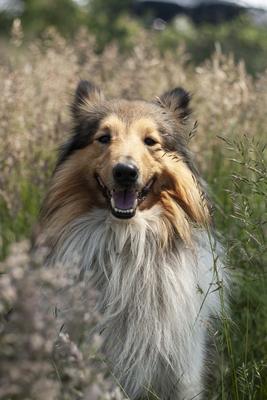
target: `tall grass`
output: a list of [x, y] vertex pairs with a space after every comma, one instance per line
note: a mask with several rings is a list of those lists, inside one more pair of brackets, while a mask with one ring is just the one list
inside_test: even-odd
[[[220, 392], [216, 398], [229, 399], [265, 399], [267, 395], [267, 381], [266, 377], [267, 359], [266, 327], [267, 299], [266, 286], [267, 282], [266, 267], [267, 258], [266, 245], [267, 214], [266, 209], [267, 177], [266, 173], [267, 167], [265, 150], [266, 146], [261, 137], [243, 135], [237, 138], [220, 138], [224, 147], [223, 151], [227, 154], [226, 158], [219, 158], [216, 163], [216, 169], [208, 174], [214, 200], [216, 207], [215, 214], [218, 228], [224, 238], [224, 242], [227, 246], [229, 263], [234, 280], [232, 286], [231, 312], [232, 322], [226, 326], [222, 334], [220, 350], [222, 359], [221, 364], [225, 366], [219, 379], [224, 381], [223, 396]], [[216, 171], [221, 171], [217, 176]], [[221, 351], [225, 347], [224, 353]]]
[[[102, 87], [107, 96], [119, 96], [150, 99], [179, 84], [193, 93], [193, 105], [192, 126], [198, 121], [197, 132], [191, 143], [201, 170], [209, 184], [211, 197], [215, 206], [214, 213], [215, 223], [222, 241], [227, 249], [228, 261], [233, 277], [231, 305], [231, 323], [227, 318], [215, 336], [215, 351], [217, 355], [209, 385], [208, 399], [263, 400], [267, 398], [267, 316], [266, 235], [267, 225], [266, 200], [267, 190], [265, 145], [266, 141], [267, 72], [254, 80], [248, 75], [242, 63], [236, 65], [231, 57], [226, 57], [218, 50], [211, 59], [196, 68], [188, 65], [188, 55], [178, 48], [176, 52], [167, 53], [163, 56], [154, 48], [148, 35], [140, 33], [142, 37], [131, 54], [121, 55], [115, 45], [110, 46], [100, 56], [94, 53], [94, 38], [81, 31], [71, 45], [52, 30], [48, 30], [42, 40], [33, 42], [29, 48], [25, 48], [20, 33], [16, 31], [12, 42], [7, 47], [0, 65], [0, 245], [0, 256], [3, 260], [8, 254], [12, 243], [30, 236], [38, 214], [41, 200], [46, 190], [56, 157], [56, 148], [68, 135], [69, 124], [68, 103], [79, 78], [91, 79]], [[2, 316], [21, 299], [28, 297], [22, 287], [31, 288], [35, 296], [39, 281], [43, 280], [38, 269], [30, 280], [31, 273], [24, 275], [20, 272], [13, 278], [14, 265], [31, 272], [31, 264], [24, 250], [21, 262], [19, 257], [5, 262], [1, 267], [0, 283], [2, 290], [0, 302]], [[68, 399], [59, 383], [68, 380], [73, 398], [86, 398], [86, 393], [92, 393], [82, 381], [57, 367], [61, 362], [49, 363], [51, 353], [42, 350], [37, 359], [49, 365], [47, 375], [42, 368], [44, 381], [48, 376], [55, 385], [55, 398]], [[23, 357], [20, 334], [14, 335], [12, 347], [6, 343], [10, 335], [2, 318], [0, 334], [1, 359], [0, 372], [14, 361], [14, 369]], [[36, 398], [28, 389], [35, 376], [30, 374], [31, 378], [26, 382], [17, 378], [17, 394], [1, 395], [6, 399]], [[21, 331], [22, 321], [31, 321], [29, 308], [19, 309], [22, 314], [15, 314], [14, 328]], [[75, 345], [83, 358], [90, 353], [82, 333]], [[15, 383], [13, 377], [0, 374], [6, 388]], [[79, 371], [86, 376], [92, 366], [87, 367], [81, 362]], [[6, 279], [13, 282], [12, 291], [6, 283]], [[36, 360], [36, 353], [32, 352], [29, 361]], [[6, 302], [7, 293], [16, 294]], [[37, 309], [35, 314], [43, 317], [42, 310]], [[19, 250], [12, 249], [13, 256]], [[105, 398], [102, 390], [99, 398]], [[30, 335], [36, 333], [33, 327]], [[107, 394], [111, 389], [105, 388]]]

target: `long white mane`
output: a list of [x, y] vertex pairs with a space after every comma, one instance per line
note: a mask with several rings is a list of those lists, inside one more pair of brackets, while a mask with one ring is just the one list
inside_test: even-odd
[[[223, 293], [224, 268], [217, 254], [222, 251], [208, 231], [193, 229], [192, 246], [187, 246], [177, 237], [166, 246], [163, 246], [163, 234], [166, 229], [159, 205], [151, 209], [140, 212], [131, 220], [124, 221], [115, 219], [108, 211], [96, 209], [76, 220], [66, 227], [53, 253], [53, 261], [59, 261], [63, 264], [78, 263], [82, 277], [88, 279], [101, 293], [97, 307], [103, 315], [100, 329], [104, 338], [104, 348], [116, 376], [122, 383], [127, 393], [133, 398], [139, 396], [145, 388], [155, 388], [165, 400], [180, 382], [185, 385], [197, 378], [203, 360], [207, 326], [210, 316], [220, 312]], [[199, 391], [200, 382], [196, 382]]]

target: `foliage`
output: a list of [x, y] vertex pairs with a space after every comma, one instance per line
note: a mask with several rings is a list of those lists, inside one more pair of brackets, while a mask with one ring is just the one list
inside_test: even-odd
[[137, 18], [132, 11], [133, 0], [86, 0], [79, 2], [72, 0], [19, 0], [19, 7], [15, 13], [0, 12], [0, 34], [8, 35], [15, 17], [20, 17], [26, 38], [40, 37], [46, 29], [52, 26], [58, 30], [64, 37], [73, 38], [81, 27], [87, 28], [96, 38], [95, 46], [98, 53], [103, 51], [106, 46], [113, 42], [123, 51], [131, 51], [142, 36], [142, 30], [146, 29], [154, 39], [155, 45], [163, 52], [170, 51], [174, 52], [177, 47], [183, 45], [188, 53], [194, 65], [198, 65], [211, 56], [216, 46], [220, 46], [224, 54], [233, 54], [236, 61], [245, 60], [248, 71], [254, 75], [265, 70], [267, 66], [267, 33], [266, 26], [258, 26], [248, 17], [244, 15], [233, 20], [214, 25], [205, 24], [195, 25], [188, 19], [181, 17], [176, 18], [172, 23], [167, 24], [165, 29], [156, 32], [151, 26], [151, 17]]
[[[88, 4], [89, 27], [96, 35], [96, 36], [100, 35], [98, 44], [103, 47], [108, 43], [114, 40], [123, 42], [125, 40], [125, 36], [130, 33], [131, 27], [127, 27], [127, 21], [130, 25], [133, 21], [127, 20], [127, 15], [130, 9], [131, 4], [133, 0], [91, 0]], [[120, 22], [118, 22], [122, 20], [121, 16], [124, 15], [126, 18], [124, 25]]]
[[55, 1], [51, 0], [24, 0], [24, 4], [25, 10], [22, 15], [22, 20], [23, 26], [26, 26], [28, 30], [34, 33], [43, 32], [47, 26], [56, 26], [62, 34], [67, 36], [73, 34], [77, 29], [80, 24], [85, 22], [83, 12], [72, 0], [59, 0]]
[[[233, 271], [232, 302], [231, 306], [233, 323], [229, 324], [225, 321], [215, 337], [216, 366], [211, 364], [212, 376], [207, 399], [260, 400], [267, 398], [266, 317], [267, 311], [266, 276], [266, 155], [264, 136], [266, 130], [267, 76], [265, 72], [256, 79], [247, 74], [243, 63], [236, 64], [233, 58], [223, 55], [219, 49], [211, 58], [195, 68], [189, 61], [183, 47], [178, 47], [175, 52], [162, 52], [152, 44], [155, 39], [142, 30], [139, 43], [135, 44], [131, 53], [121, 53], [116, 45], [106, 46], [100, 55], [95, 54], [95, 39], [82, 30], [73, 40], [72, 45], [51, 29], [46, 32], [42, 41], [36, 39], [28, 48], [24, 47], [22, 34], [19, 23], [13, 30], [12, 43], [6, 50], [0, 69], [1, 94], [0, 101], [0, 212], [1, 258], [9, 253], [11, 243], [29, 236], [39, 211], [40, 202], [46, 190], [56, 157], [56, 148], [68, 136], [70, 120], [67, 105], [79, 78], [91, 79], [102, 87], [107, 97], [121, 96], [150, 99], [173, 87], [180, 85], [193, 92], [193, 106], [192, 125], [198, 119], [198, 131], [191, 144], [198, 162], [210, 187], [210, 195], [215, 205], [215, 222], [228, 252], [229, 264]], [[0, 305], [6, 302], [6, 296], [11, 292], [10, 306], [20, 303], [17, 314], [12, 314], [14, 331], [20, 330], [22, 337], [13, 336], [2, 328], [0, 335], [0, 373], [8, 362], [15, 369], [24, 365], [21, 361], [25, 354], [24, 345], [30, 346], [31, 336], [36, 333], [31, 321], [35, 314], [42, 315], [49, 332], [59, 332], [50, 320], [46, 322], [42, 309], [32, 305], [29, 312], [26, 300], [29, 293], [33, 293], [34, 300], [43, 278], [39, 269], [34, 270], [25, 250], [21, 263], [8, 260], [1, 268], [1, 284], [12, 283], [12, 290], [0, 289]], [[30, 362], [44, 362], [49, 372], [47, 376], [59, 391], [61, 387], [48, 360], [52, 354], [42, 349], [39, 355], [30, 352], [26, 359]], [[82, 366], [76, 369], [87, 376], [87, 341], [83, 336], [87, 331], [85, 325], [79, 329], [81, 335], [75, 343], [83, 359]], [[87, 390], [84, 385], [76, 376], [65, 378], [72, 389], [78, 388], [82, 394]], [[24, 398], [24, 383], [19, 378], [16, 382], [20, 399]], [[19, 265], [18, 279], [13, 277], [14, 272], [12, 265]], [[14, 352], [8, 353], [11, 347], [5, 348], [6, 344], [11, 338]], [[7, 375], [7, 387], [12, 387], [12, 376]], [[51, 288], [49, 298], [53, 299], [56, 289]], [[17, 247], [12, 253], [13, 261], [19, 252]], [[29, 371], [29, 383], [36, 377]], [[1, 312], [9, 310], [5, 304]], [[39, 376], [47, 374], [42, 369]], [[22, 321], [30, 321], [24, 327]], [[74, 316], [70, 312], [70, 321]]]
[[51, 0], [18, 0], [18, 5], [13, 12], [2, 11], [0, 14], [0, 20], [4, 25], [0, 25], [2, 33], [7, 34], [11, 27], [14, 19], [19, 16], [25, 29], [25, 32], [29, 32], [29, 36], [34, 36], [38, 35], [50, 26], [55, 26], [60, 32], [66, 36], [73, 35], [79, 26], [81, 24], [85, 23], [86, 19], [84, 11], [72, 0], [59, 0], [55, 1]]
[[[216, 163], [216, 169], [208, 174], [213, 191], [216, 206], [217, 226], [221, 233], [226, 238], [230, 266], [233, 270], [235, 279], [232, 286], [232, 300], [231, 304], [233, 324], [225, 329], [221, 338], [222, 347], [226, 346], [227, 350], [221, 358], [221, 369], [227, 365], [224, 355], [228, 353], [228, 359], [230, 359], [230, 368], [228, 376], [222, 371], [225, 387], [231, 387], [231, 399], [265, 399], [267, 395], [267, 388], [265, 379], [267, 366], [267, 344], [264, 338], [267, 327], [266, 315], [267, 311], [266, 276], [267, 255], [266, 246], [266, 222], [267, 208], [264, 199], [267, 193], [267, 174], [266, 145], [258, 136], [243, 136], [222, 139], [227, 150], [228, 156], [226, 160], [220, 159]], [[225, 390], [218, 398], [226, 399], [229, 393]]]
[[171, 50], [180, 43], [184, 43], [185, 47], [189, 53], [192, 61], [197, 65], [209, 57], [214, 51], [216, 46], [220, 46], [224, 54], [233, 54], [236, 60], [244, 60], [248, 71], [253, 74], [260, 71], [264, 71], [267, 66], [266, 56], [267, 52], [267, 33], [266, 26], [255, 26], [247, 17], [243, 16], [234, 20], [217, 25], [206, 24], [206, 25], [195, 26], [185, 19], [177, 19], [174, 23], [167, 26], [165, 30], [157, 35], [157, 42], [161, 50], [164, 51], [168, 48]]

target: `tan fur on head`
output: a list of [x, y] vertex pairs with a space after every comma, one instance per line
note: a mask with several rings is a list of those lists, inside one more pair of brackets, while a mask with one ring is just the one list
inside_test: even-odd
[[[202, 226], [209, 224], [210, 217], [207, 203], [183, 135], [185, 121], [189, 113], [189, 95], [180, 88], [165, 94], [154, 102], [117, 100], [107, 101], [97, 87], [82, 81], [78, 86], [72, 108], [74, 123], [74, 134], [63, 148], [42, 212], [42, 221], [44, 228], [54, 240], [71, 221], [84, 215], [94, 208], [109, 208], [110, 204], [101, 192], [96, 176], [100, 178], [108, 191], [113, 191], [115, 186], [112, 170], [116, 164], [128, 160], [138, 167], [140, 177], [135, 189], [140, 192], [151, 179], [156, 180], [148, 193], [138, 207], [141, 212], [159, 203], [162, 207], [162, 218], [166, 219], [170, 228], [169, 236], [177, 232], [183, 241], [190, 243], [191, 227], [195, 224]], [[110, 143], [106, 144], [100, 143], [100, 138], [106, 135], [110, 136]], [[151, 145], [146, 144], [147, 137], [156, 143]]]
[[191, 227], [192, 223], [204, 227], [209, 225], [210, 221], [210, 215], [208, 205], [204, 193], [199, 184], [196, 178], [181, 158], [177, 158], [174, 154], [170, 153], [165, 155], [165, 167], [163, 171], [163, 177], [165, 174], [166, 184], [166, 189], [161, 191], [160, 200], [163, 206], [165, 216], [172, 222], [175, 230], [185, 242], [190, 243], [191, 231]]

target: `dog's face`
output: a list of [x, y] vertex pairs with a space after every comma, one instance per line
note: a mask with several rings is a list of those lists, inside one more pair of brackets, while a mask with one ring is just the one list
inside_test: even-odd
[[[109, 207], [113, 215], [117, 218], [126, 219], [134, 217], [137, 209], [151, 206], [155, 201], [155, 192], [153, 186], [161, 174], [161, 167], [157, 153], [162, 147], [162, 140], [155, 122], [150, 116], [143, 116], [132, 118], [124, 118], [121, 112], [108, 114], [100, 123], [98, 128], [93, 137], [93, 141], [88, 148], [88, 153], [94, 160], [88, 171], [90, 183], [93, 184], [92, 177], [94, 177], [97, 183], [95, 190], [100, 190], [105, 198], [107, 207]], [[127, 116], [127, 108], [132, 107], [127, 103], [120, 106], [125, 109]]]
[[108, 209], [116, 219], [128, 220], [134, 218], [137, 211], [141, 212], [158, 203], [162, 206], [164, 214], [174, 225], [182, 221], [182, 217], [202, 224], [208, 217], [207, 206], [198, 182], [197, 174], [186, 146], [184, 134], [184, 126], [189, 113], [188, 107], [190, 98], [187, 92], [180, 88], [175, 89], [152, 102], [120, 100], [106, 101], [98, 88], [83, 80], [77, 88], [74, 102], [72, 106], [74, 125], [74, 133], [70, 140], [63, 146], [54, 177], [54, 181], [47, 199], [47, 208], [54, 210], [62, 209], [67, 221], [83, 214], [95, 207]]

